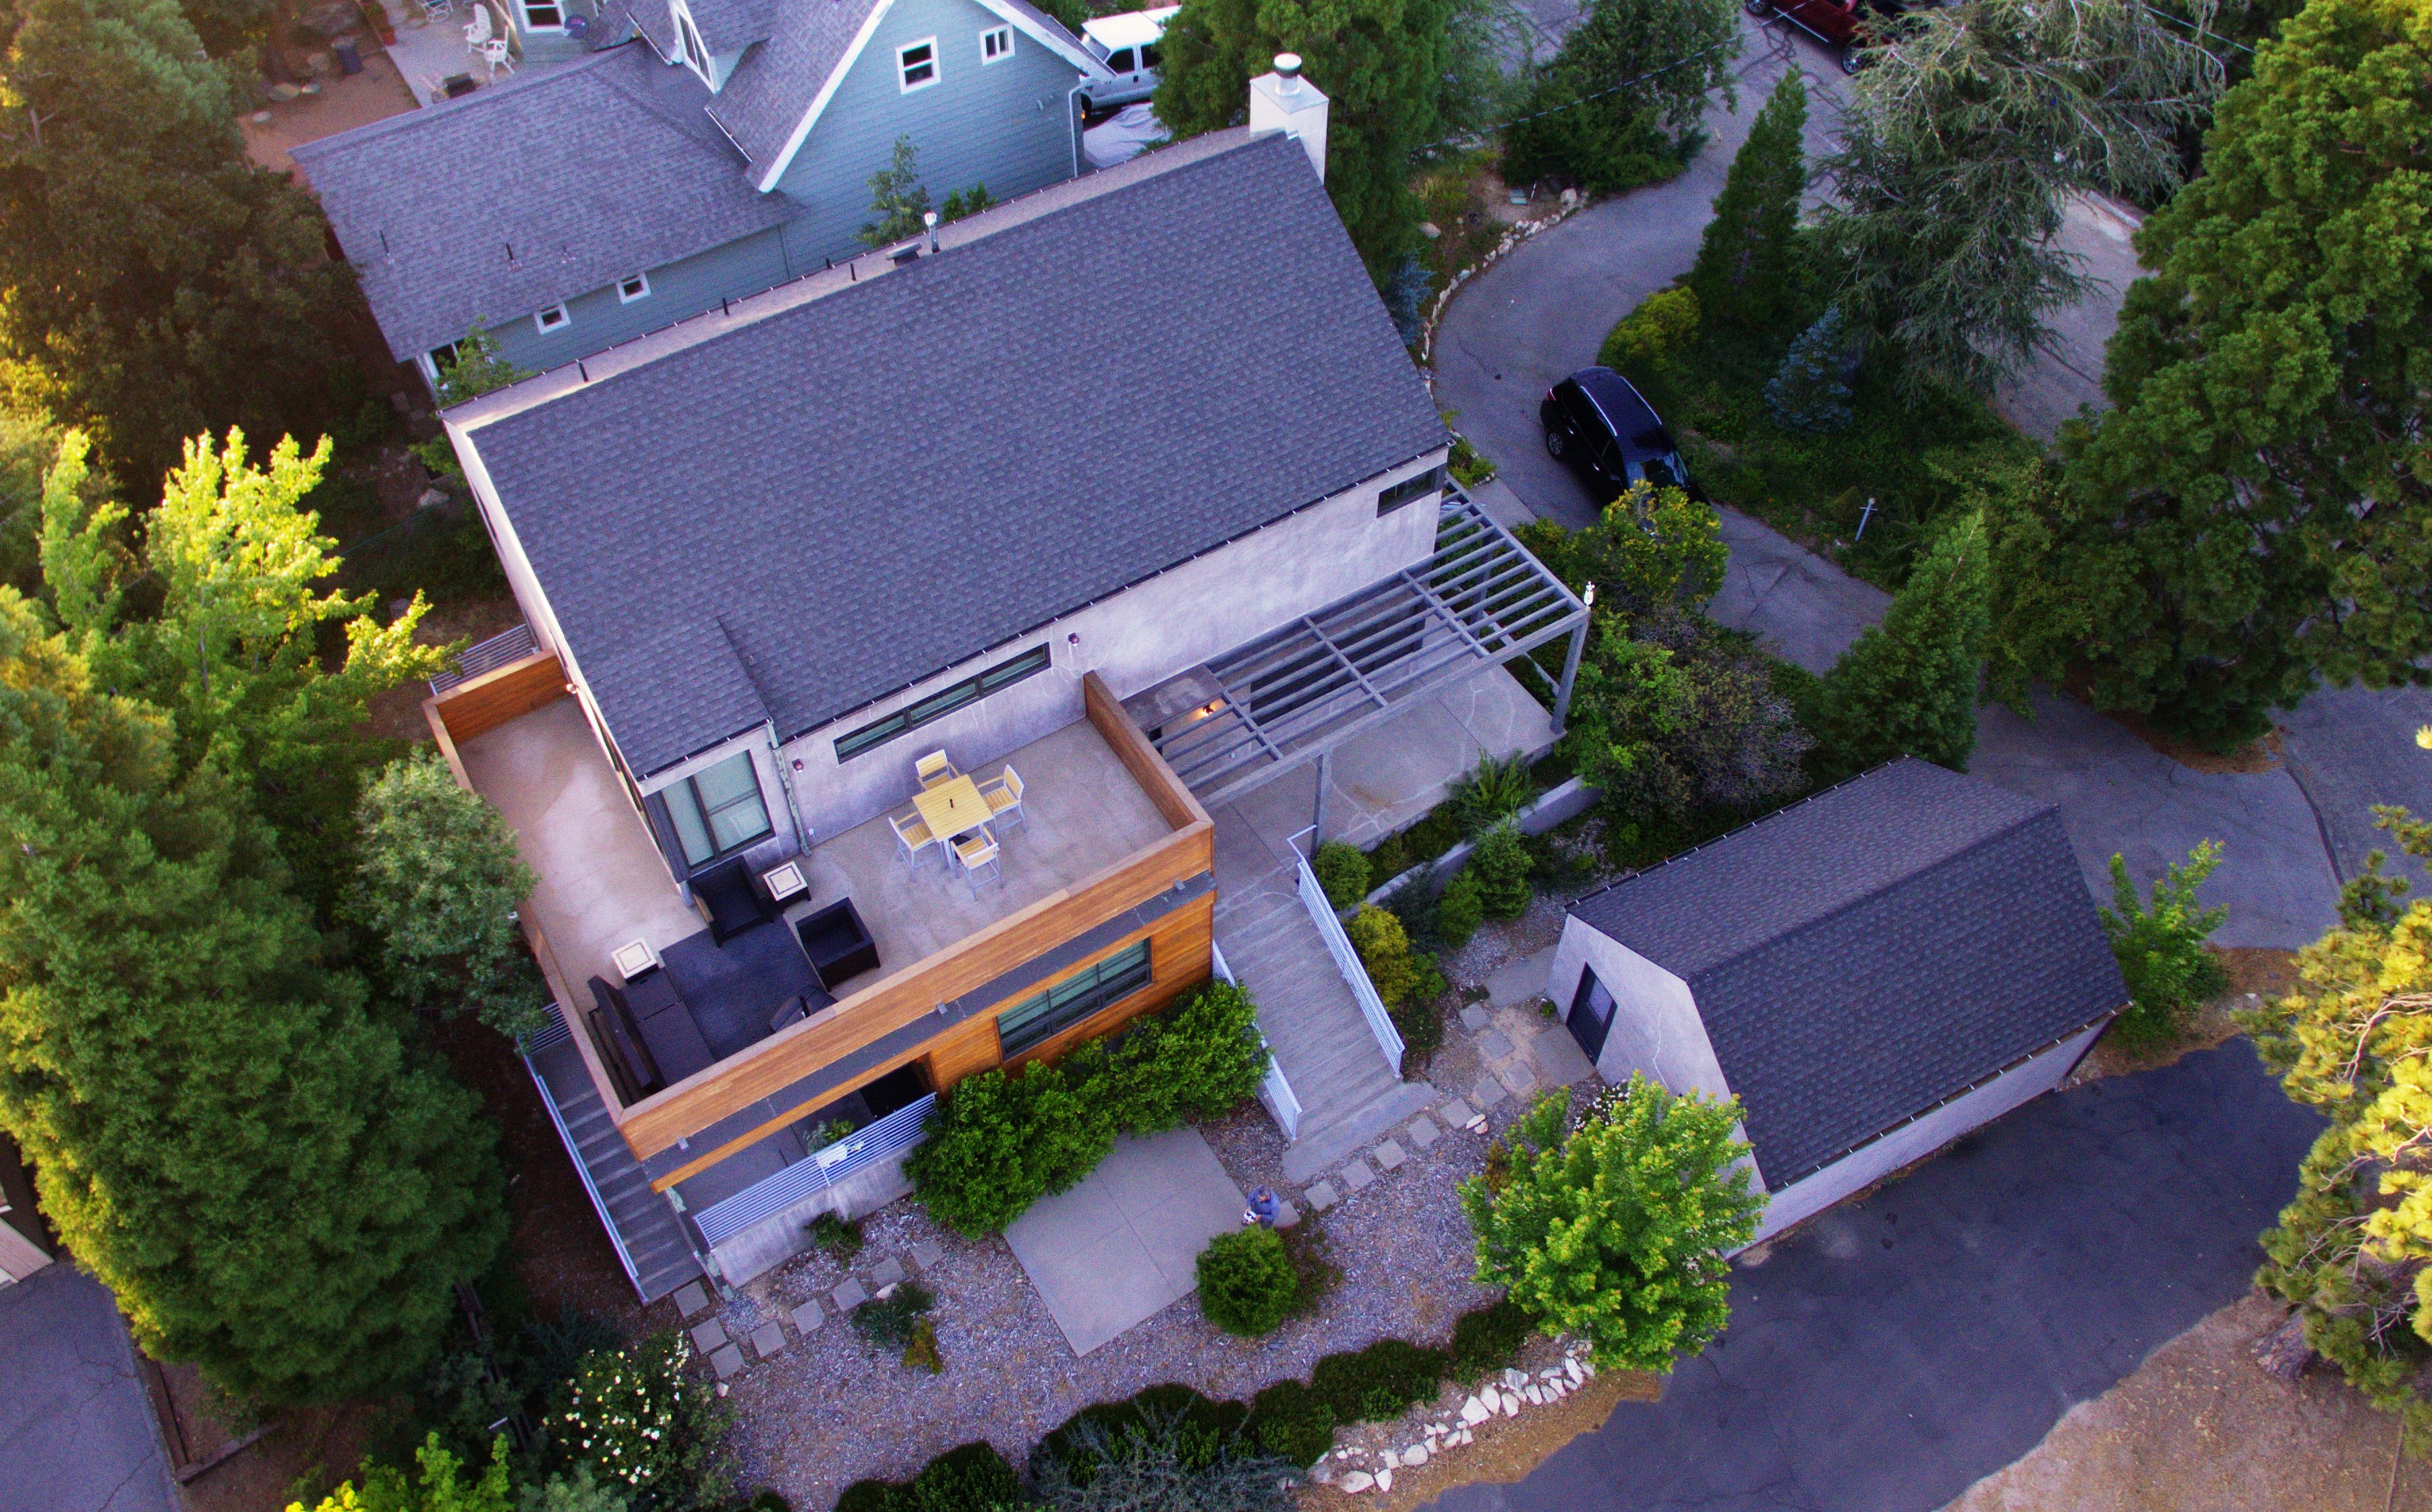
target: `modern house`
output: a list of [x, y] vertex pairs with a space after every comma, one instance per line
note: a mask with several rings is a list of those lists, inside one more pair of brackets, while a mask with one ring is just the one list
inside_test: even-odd
[[1781, 1232], [2061, 1083], [2128, 1000], [2127, 992], [2055, 809], [1912, 758], [1879, 768], [1584, 898], [1570, 912], [1550, 970], [1549, 996], [1604, 1080], [1621, 1084], [1635, 1070], [1674, 1090], [1741, 1098], [1757, 1185], [1770, 1195], [1759, 1238]]
[[633, 0], [612, 4], [586, 23], [587, 58], [295, 148], [393, 353], [427, 375], [476, 327], [492, 331], [505, 359], [534, 372], [568, 363], [865, 251], [858, 233], [871, 219], [870, 176], [889, 165], [898, 138], [909, 138], [933, 201], [982, 185], [1003, 201], [1082, 173], [1078, 85], [1113, 76], [1066, 28], [1022, 0]]
[[[1051, 1055], [1170, 1000], [1211, 973], [1216, 848], [1209, 809], [1327, 761], [1334, 748], [1435, 694], [1567, 638], [1575, 666], [1585, 610], [1505, 531], [1445, 485], [1447, 434], [1322, 187], [1325, 95], [1287, 73], [1253, 81], [1251, 122], [1017, 198], [891, 254], [870, 254], [451, 409], [443, 415], [529, 628], [441, 686], [428, 712], [462, 780], [500, 807], [541, 881], [524, 914], [565, 1024], [527, 1050], [642, 1292], [659, 1296], [705, 1266], [740, 1281], [799, 1249], [809, 1215], [887, 1199], [933, 1095], [977, 1070]], [[1117, 341], [1074, 313], [1074, 289], [1153, 288]]]

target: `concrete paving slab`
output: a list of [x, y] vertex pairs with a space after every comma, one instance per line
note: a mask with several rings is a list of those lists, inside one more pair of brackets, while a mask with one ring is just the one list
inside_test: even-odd
[[1464, 1030], [1474, 1034], [1483, 1032], [1491, 1022], [1487, 1008], [1475, 1003], [1463, 1005], [1460, 1012], [1460, 1018]]
[[1570, 1086], [1596, 1074], [1595, 1068], [1567, 1030], [1558, 1027], [1537, 1035], [1528, 1046], [1529, 1057], [1541, 1081], [1547, 1085]]
[[730, 1341], [710, 1353], [710, 1360], [718, 1380], [724, 1381], [741, 1373], [745, 1368], [745, 1360], [739, 1346]]
[[1498, 1080], [1490, 1075], [1479, 1079], [1469, 1095], [1469, 1100], [1480, 1111], [1491, 1111], [1507, 1098], [1510, 1094]]
[[1389, 1172], [1396, 1169], [1408, 1160], [1408, 1154], [1396, 1141], [1387, 1140], [1376, 1147], [1372, 1153], [1378, 1167], [1383, 1170]]
[[690, 1329], [690, 1337], [697, 1352], [707, 1354], [727, 1342], [729, 1336], [720, 1319], [713, 1318]]
[[816, 1332], [824, 1322], [825, 1315], [819, 1304], [815, 1299], [804, 1302], [792, 1309], [790, 1316], [798, 1332], [806, 1336]]
[[55, 1263], [0, 1289], [0, 1508], [9, 1512], [178, 1512], [183, 1504], [169, 1471], [161, 1434], [139, 1372], [141, 1366], [122, 1318], [106, 1287], [67, 1263]]
[[1520, 1006], [1545, 995], [1556, 948], [1550, 946], [1544, 949], [1507, 963], [1490, 975], [1485, 984], [1489, 993], [1488, 1005], [1492, 1008], [1505, 1008]]
[[1422, 1151], [1428, 1149], [1442, 1137], [1442, 1132], [1431, 1119], [1423, 1116], [1415, 1119], [1408, 1126], [1407, 1134], [1414, 1148]]
[[758, 1326], [750, 1333], [749, 1338], [757, 1358], [766, 1359], [784, 1350], [785, 1341], [782, 1326], [773, 1319]]
[[1373, 1169], [1362, 1159], [1355, 1159], [1342, 1169], [1340, 1179], [1347, 1194], [1357, 1194], [1375, 1183], [1376, 1177]]
[[710, 1298], [703, 1282], [687, 1282], [673, 1294], [682, 1317], [688, 1319], [704, 1310], [710, 1305]]
[[831, 1298], [840, 1315], [849, 1314], [853, 1309], [869, 1300], [869, 1292], [859, 1281], [849, 1279], [831, 1293]]
[[904, 1262], [899, 1257], [889, 1256], [879, 1263], [871, 1272], [870, 1284], [873, 1291], [901, 1283], [907, 1277]]
[[1006, 1229], [1005, 1239], [1076, 1354], [1086, 1354], [1186, 1296], [1195, 1287], [1195, 1259], [1210, 1239], [1240, 1225], [1243, 1196], [1196, 1129], [1185, 1128], [1144, 1138], [1120, 1138], [1112, 1154], [1072, 1190], [1041, 1200]]
[[915, 1246], [911, 1252], [912, 1265], [924, 1274], [930, 1271], [943, 1257], [943, 1248], [934, 1243], [921, 1243]]
[[1272, 1225], [1278, 1230], [1288, 1230], [1297, 1225], [1300, 1218], [1299, 1210], [1288, 1200], [1279, 1199], [1277, 1210]]
[[1515, 1059], [1494, 1067], [1494, 1078], [1515, 1096], [1524, 1098], [1537, 1090], [1540, 1084], [1535, 1071], [1525, 1060]]
[[1321, 1181], [1309, 1187], [1305, 1194], [1312, 1209], [1319, 1212], [1323, 1212], [1336, 1205], [1341, 1200], [1340, 1194], [1330, 1182]]
[[1459, 1128], [1466, 1124], [1477, 1116], [1477, 1110], [1462, 1099], [1456, 1097], [1447, 1100], [1438, 1109], [1438, 1114], [1447, 1128]]

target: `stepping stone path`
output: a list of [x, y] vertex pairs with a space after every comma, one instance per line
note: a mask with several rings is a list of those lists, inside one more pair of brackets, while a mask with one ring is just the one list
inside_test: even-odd
[[901, 1259], [891, 1256], [879, 1263], [871, 1273], [871, 1284], [875, 1290], [899, 1284], [907, 1278], [905, 1268]]
[[1313, 1210], [1323, 1212], [1336, 1205], [1341, 1200], [1340, 1194], [1330, 1181], [1320, 1181], [1308, 1188], [1305, 1195]]
[[690, 1336], [697, 1351], [703, 1353], [710, 1353], [729, 1342], [729, 1336], [720, 1319], [713, 1318], [690, 1329]]
[[815, 1299], [804, 1302], [792, 1309], [791, 1318], [798, 1333], [806, 1336], [817, 1331], [824, 1321], [824, 1314], [819, 1304]]
[[859, 1281], [849, 1279], [832, 1292], [831, 1297], [839, 1314], [848, 1314], [854, 1308], [869, 1300], [870, 1294]]
[[1539, 1084], [1535, 1071], [1524, 1059], [1515, 1058], [1495, 1068], [1495, 1078], [1515, 1096], [1525, 1096], [1536, 1090]]
[[1376, 1179], [1375, 1173], [1362, 1159], [1356, 1158], [1342, 1170], [1342, 1180], [1344, 1187], [1349, 1194], [1356, 1194], [1373, 1184]]
[[1490, 1014], [1483, 1006], [1471, 1004], [1461, 1007], [1459, 1016], [1465, 1030], [1474, 1034], [1486, 1031], [1491, 1023]]
[[1490, 1066], [1512, 1055], [1515, 1048], [1510, 1038], [1499, 1030], [1489, 1029], [1478, 1037], [1478, 1047], [1481, 1056]]
[[1420, 1151], [1427, 1151], [1441, 1138], [1441, 1132], [1435, 1122], [1422, 1115], [1408, 1126], [1407, 1133], [1412, 1146]]
[[701, 1281], [692, 1281], [678, 1288], [673, 1295], [682, 1318], [688, 1319], [710, 1306], [710, 1299], [706, 1288]]
[[922, 1243], [915, 1246], [910, 1254], [913, 1267], [924, 1274], [931, 1271], [943, 1258], [943, 1248], [934, 1243]]
[[1480, 1110], [1491, 1110], [1507, 1099], [1509, 1093], [1500, 1081], [1493, 1076], [1481, 1078], [1470, 1094], [1471, 1099]]
[[1408, 1157], [1398, 1143], [1389, 1139], [1376, 1147], [1372, 1153], [1378, 1167], [1389, 1173], [1403, 1165]]
[[740, 1347], [729, 1341], [711, 1352], [710, 1359], [718, 1379], [722, 1382], [741, 1372], [746, 1366]]
[[756, 1356], [761, 1359], [767, 1359], [784, 1349], [785, 1341], [781, 1324], [772, 1319], [752, 1330], [749, 1336]]

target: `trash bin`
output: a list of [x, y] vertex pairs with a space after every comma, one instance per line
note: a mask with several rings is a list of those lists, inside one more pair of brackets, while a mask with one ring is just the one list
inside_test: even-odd
[[351, 35], [340, 37], [333, 42], [332, 49], [341, 76], [352, 76], [360, 74], [363, 69], [358, 39]]

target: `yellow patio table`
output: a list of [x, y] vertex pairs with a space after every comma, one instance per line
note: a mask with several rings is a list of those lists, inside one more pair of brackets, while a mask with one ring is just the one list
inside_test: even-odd
[[971, 777], [960, 776], [913, 796], [913, 805], [933, 834], [949, 843], [955, 837], [981, 828], [991, 816], [988, 806]]

